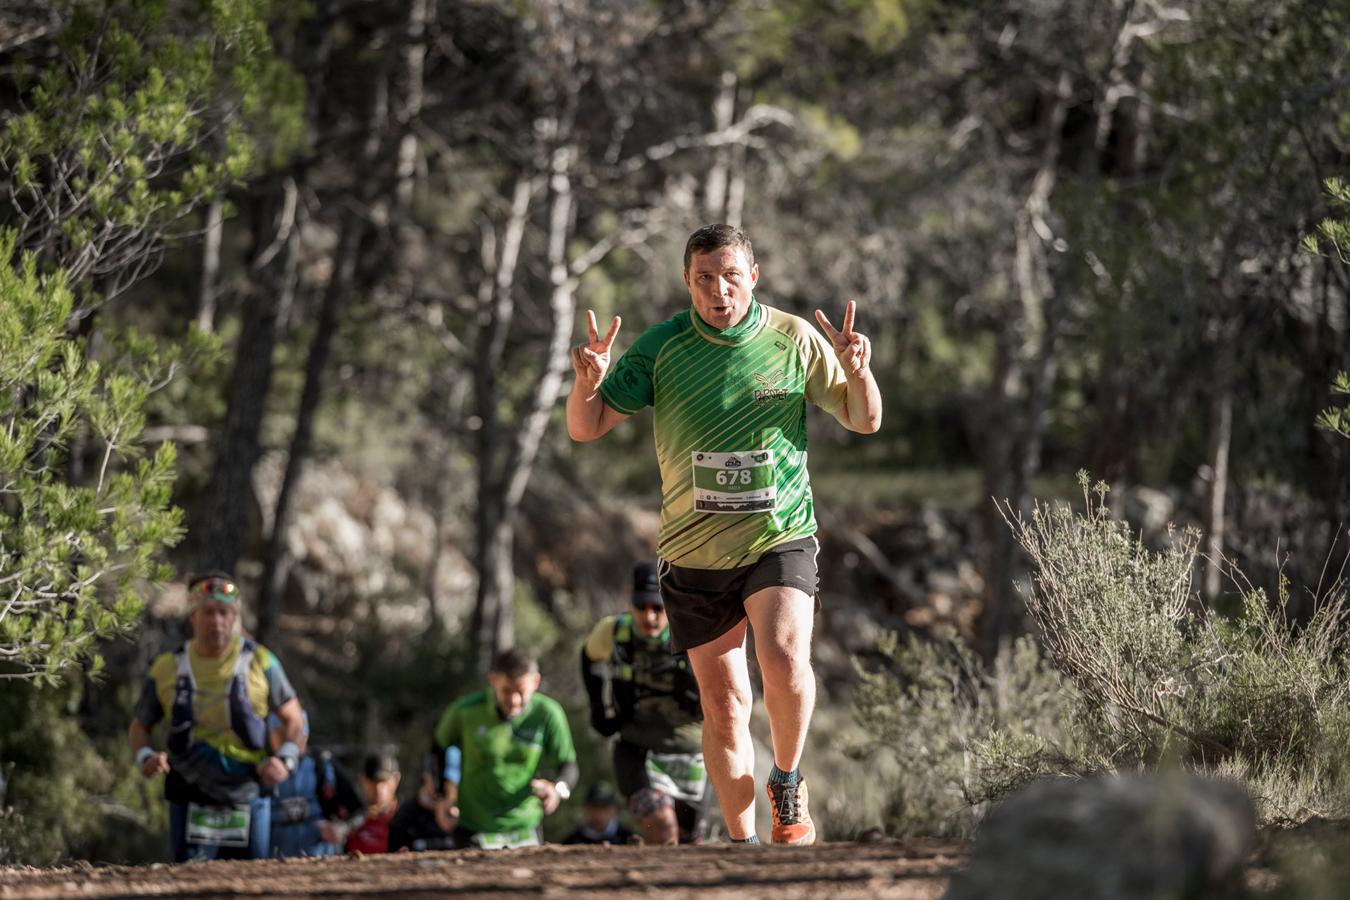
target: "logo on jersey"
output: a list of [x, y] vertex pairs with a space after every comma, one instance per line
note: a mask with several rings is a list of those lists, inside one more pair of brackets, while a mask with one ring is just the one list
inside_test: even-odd
[[787, 392], [781, 386], [787, 377], [784, 369], [778, 369], [770, 375], [754, 374], [754, 380], [761, 386], [754, 389], [753, 394], [755, 402], [760, 404], [772, 401], [781, 401], [787, 399]]

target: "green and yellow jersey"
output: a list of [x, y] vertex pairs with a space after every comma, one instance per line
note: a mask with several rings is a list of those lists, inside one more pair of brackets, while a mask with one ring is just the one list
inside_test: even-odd
[[[266, 750], [248, 748], [231, 726], [228, 689], [239, 656], [241, 640], [237, 635], [226, 652], [215, 658], [199, 656], [189, 643], [186, 651], [195, 687], [192, 699], [192, 733], [194, 741], [203, 741], [226, 757], [241, 762], [255, 764], [266, 758]], [[254, 652], [248, 668], [245, 689], [248, 704], [259, 718], [266, 719], [268, 713], [297, 696], [277, 658], [260, 644]], [[138, 720], [149, 729], [173, 709], [178, 675], [176, 653], [162, 653], [153, 661], [135, 713]]]
[[715, 329], [703, 322], [691, 308], [643, 332], [613, 367], [599, 388], [605, 404], [628, 416], [651, 404], [654, 410], [654, 436], [663, 489], [659, 541], [659, 555], [669, 563], [687, 568], [726, 569], [751, 564], [764, 552], [783, 543], [814, 534], [816, 526], [807, 467], [806, 400], [833, 414], [846, 402], [846, 377], [829, 343], [804, 319], [752, 301], [744, 321], [728, 329]]

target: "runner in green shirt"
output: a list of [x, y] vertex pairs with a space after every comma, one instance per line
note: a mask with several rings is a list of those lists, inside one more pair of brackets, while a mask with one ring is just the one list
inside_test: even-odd
[[[577, 782], [578, 771], [571, 733], [564, 711], [555, 700], [537, 692], [541, 679], [536, 659], [519, 648], [502, 651], [494, 658], [488, 677], [490, 689], [459, 698], [448, 707], [435, 729], [435, 758], [443, 760], [442, 795], [435, 814], [440, 827], [453, 833], [454, 846], [496, 848], [534, 846], [541, 842], [540, 826], [543, 816], [555, 811]], [[557, 771], [557, 779], [539, 778], [539, 771]]]
[[746, 653], [747, 623], [754, 628], [775, 757], [768, 785], [775, 843], [810, 844], [816, 835], [798, 767], [814, 701], [810, 646], [816, 587], [816, 527], [806, 462], [806, 402], [830, 412], [847, 430], [873, 434], [880, 426], [883, 403], [870, 367], [871, 340], [854, 329], [856, 304], [849, 300], [838, 330], [820, 309], [815, 313], [825, 337], [802, 319], [759, 303], [752, 292], [760, 276], [748, 238], [727, 224], [697, 229], [686, 244], [683, 272], [692, 307], [644, 331], [610, 371], [611, 350], [621, 322], [616, 316], [602, 340], [593, 312], [588, 313], [589, 341], [573, 349], [574, 384], [567, 405], [568, 432], [578, 442], [597, 439], [644, 406], [653, 406], [655, 442], [663, 489], [659, 542], [663, 564], [660, 582], [676, 652], [687, 651], [699, 685], [705, 717], [704, 759], [732, 839], [757, 843], [754, 833], [753, 753], [749, 729], [751, 691]]

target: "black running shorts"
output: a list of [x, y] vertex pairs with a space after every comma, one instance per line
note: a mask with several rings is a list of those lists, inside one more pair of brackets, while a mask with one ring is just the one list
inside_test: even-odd
[[746, 617], [744, 600], [764, 588], [779, 586], [794, 587], [815, 598], [818, 584], [816, 562], [818, 543], [814, 535], [788, 542], [766, 551], [755, 563], [730, 569], [712, 570], [663, 565], [660, 586], [672, 634], [672, 652], [683, 652], [721, 637]]

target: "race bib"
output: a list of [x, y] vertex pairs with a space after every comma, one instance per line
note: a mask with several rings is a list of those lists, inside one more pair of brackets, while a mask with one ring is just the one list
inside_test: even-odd
[[274, 814], [274, 819], [283, 824], [292, 824], [306, 822], [311, 818], [311, 812], [310, 801], [304, 797], [289, 797], [280, 800], [279, 807]]
[[206, 806], [190, 803], [188, 807], [186, 837], [188, 843], [193, 844], [244, 847], [249, 846], [250, 807], [246, 806], [238, 807], [222, 807]]
[[718, 452], [696, 451], [692, 452], [692, 464], [694, 507], [696, 511], [711, 513], [743, 513], [772, 512], [776, 506], [776, 473], [773, 450], [754, 450], [739, 452]]
[[645, 766], [651, 786], [676, 799], [694, 803], [700, 802], [703, 798], [707, 782], [707, 774], [702, 753], [684, 754], [670, 754], [648, 753]]
[[477, 833], [473, 837], [473, 842], [479, 847], [490, 850], [518, 848], [540, 846], [540, 841], [537, 829], [531, 828], [523, 828], [518, 830], [492, 833], [484, 832]]

